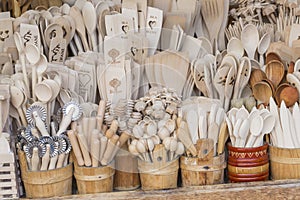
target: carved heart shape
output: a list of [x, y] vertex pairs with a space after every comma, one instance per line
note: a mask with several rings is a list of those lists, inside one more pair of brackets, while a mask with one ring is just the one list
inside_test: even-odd
[[78, 76], [79, 76], [79, 80], [80, 84], [82, 87], [86, 87], [87, 85], [91, 80], [91, 76], [89, 74], [85, 74], [79, 73]]
[[154, 29], [152, 28], [156, 25], [156, 21], [149, 21], [148, 24], [151, 29]]

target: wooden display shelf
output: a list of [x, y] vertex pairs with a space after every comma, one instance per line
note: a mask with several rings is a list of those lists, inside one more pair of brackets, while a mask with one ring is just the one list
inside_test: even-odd
[[180, 187], [176, 189], [165, 190], [149, 191], [136, 190], [134, 191], [103, 193], [84, 195], [76, 195], [60, 197], [50, 198], [48, 199], [61, 199], [65, 200], [70, 199], [83, 199], [96, 200], [101, 199], [110, 200], [114, 199], [118, 200], [139, 199], [148, 200], [152, 200], [187, 199], [191, 200], [195, 199], [212, 199], [216, 200], [231, 199], [254, 199], [258, 200], [265, 199], [296, 199], [300, 198], [300, 180], [279, 180], [277, 181], [254, 182], [246, 183], [229, 183], [225, 184], [204, 186], [190, 187]]

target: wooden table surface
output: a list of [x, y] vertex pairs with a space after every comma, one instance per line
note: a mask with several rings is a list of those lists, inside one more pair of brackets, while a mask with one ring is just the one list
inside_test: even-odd
[[273, 199], [271, 200], [280, 199], [300, 199], [300, 180], [281, 180], [277, 181], [256, 182], [246, 183], [231, 183], [216, 185], [205, 186], [189, 187], [180, 187], [176, 189], [163, 190], [153, 191], [144, 191], [140, 190], [119, 192], [103, 193], [83, 195], [74, 195], [61, 197], [49, 198], [49, 199], [59, 199], [63, 200], [72, 199], [103, 200], [105, 199], [110, 200], [114, 199], [121, 200], [130, 200], [135, 199], [152, 200], [156, 199], [161, 200], [166, 200], [187, 199], [191, 200], [196, 199], [211, 199], [216, 200], [231, 199], [229, 200], [237, 199], [241, 199], [246, 200], [253, 199], [257, 200], [266, 199]]

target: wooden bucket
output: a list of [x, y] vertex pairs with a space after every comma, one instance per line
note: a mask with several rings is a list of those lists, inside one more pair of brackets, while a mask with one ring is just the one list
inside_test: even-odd
[[18, 152], [20, 162], [21, 174], [22, 179], [25, 187], [26, 197], [31, 198], [42, 198], [58, 196], [71, 195], [72, 191], [72, 186], [73, 166], [72, 164], [66, 165], [68, 166], [62, 168], [44, 171], [40, 171], [34, 172], [28, 170], [27, 162], [23, 150]]
[[97, 167], [84, 167], [78, 166], [77, 162], [74, 162], [75, 172], [74, 170], [74, 174], [76, 181], [79, 195], [80, 194], [88, 194], [106, 192], [111, 192], [113, 189], [113, 182], [115, 171], [115, 166], [113, 161], [109, 166]]
[[132, 190], [136, 189], [140, 187], [140, 180], [138, 170], [138, 166], [137, 157], [132, 155], [127, 149], [128, 148], [121, 148], [115, 158], [115, 162], [116, 168], [114, 179], [114, 189], [119, 190]]
[[224, 182], [224, 170], [226, 167], [225, 157], [225, 153], [221, 154], [223, 155], [216, 156], [207, 161], [202, 159], [203, 158], [195, 158], [182, 156], [180, 159], [181, 177], [183, 186], [194, 186], [205, 185], [220, 184]]
[[268, 145], [266, 142], [263, 146], [252, 148], [242, 148], [232, 147], [230, 142], [227, 147], [228, 147], [228, 177], [231, 182], [242, 182], [261, 181], [268, 180], [269, 176], [269, 159], [267, 149], [268, 151]]
[[270, 146], [270, 157], [271, 177], [273, 180], [288, 179], [299, 179], [300, 177], [300, 150], [299, 148], [295, 149], [281, 148]]
[[140, 175], [142, 189], [144, 190], [148, 190], [165, 189], [176, 188], [177, 186], [178, 173], [179, 165], [179, 160], [177, 159], [170, 162], [161, 162], [151, 163], [140, 160], [138, 160], [138, 167]]

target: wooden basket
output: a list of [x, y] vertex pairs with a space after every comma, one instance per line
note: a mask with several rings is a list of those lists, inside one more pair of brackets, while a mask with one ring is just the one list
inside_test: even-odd
[[153, 163], [146, 162], [141, 160], [138, 160], [138, 167], [141, 181], [142, 189], [145, 190], [167, 189], [178, 187], [177, 186], [178, 173], [179, 165], [179, 161], [177, 158], [176, 160], [169, 162], [161, 162], [158, 164], [157, 162], [153, 164]]
[[270, 158], [271, 172], [271, 176], [273, 180], [288, 179], [299, 179], [300, 177], [300, 149], [296, 149], [280, 148], [272, 146], [270, 146]]
[[201, 158], [194, 158], [182, 156], [180, 159], [181, 177], [183, 186], [194, 186], [205, 185], [220, 184], [224, 182], [224, 170], [226, 167], [225, 157], [225, 153], [222, 154], [222, 155], [214, 157], [208, 160], [204, 160]]
[[16, 182], [15, 163], [14, 154], [12, 153], [8, 153], [10, 154], [0, 154], [0, 199], [18, 199], [17, 185]]
[[78, 166], [77, 162], [74, 162], [75, 171], [74, 174], [76, 181], [79, 195], [80, 194], [88, 194], [106, 192], [111, 192], [113, 189], [113, 182], [115, 171], [115, 166], [113, 161], [109, 166], [99, 167], [84, 167]]
[[73, 166], [74, 165], [70, 164], [65, 167], [57, 169], [44, 171], [36, 171], [38, 172], [29, 171], [28, 168], [24, 152], [20, 151], [18, 153], [20, 161], [21, 175], [22, 179], [24, 183], [26, 195], [29, 198], [42, 198], [58, 196], [70, 195], [72, 192], [72, 186]]
[[261, 181], [268, 180], [269, 176], [269, 159], [267, 149], [268, 151], [268, 145], [266, 142], [262, 147], [248, 148], [242, 148], [232, 147], [230, 142], [227, 147], [228, 147], [228, 177], [231, 182], [242, 182]]
[[136, 189], [140, 187], [140, 180], [138, 170], [138, 166], [137, 157], [132, 155], [127, 149], [122, 148], [118, 153], [115, 158], [116, 168], [116, 172], [114, 178], [114, 189], [119, 190], [132, 190]]

